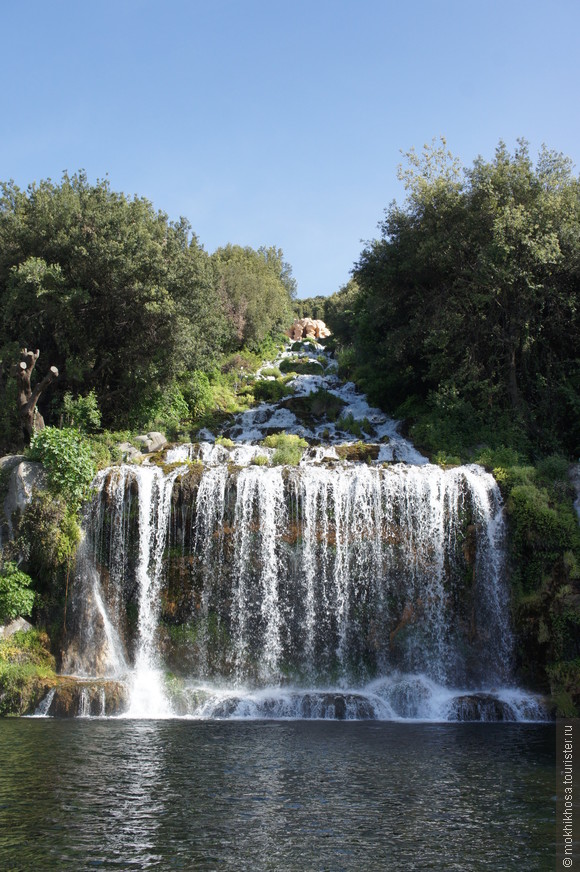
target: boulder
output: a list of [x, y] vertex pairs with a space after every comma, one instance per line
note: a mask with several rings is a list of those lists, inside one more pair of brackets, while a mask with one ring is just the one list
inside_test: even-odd
[[34, 629], [32, 625], [22, 617], [18, 617], [5, 626], [0, 626], [0, 639], [7, 639], [15, 633], [19, 631], [29, 632], [29, 631]]
[[450, 701], [448, 716], [449, 721], [480, 721], [489, 722], [516, 721], [517, 717], [512, 706], [507, 702], [499, 699], [491, 694], [481, 693], [474, 693], [456, 697]]
[[40, 463], [24, 460], [22, 455], [18, 455], [11, 458], [2, 458], [2, 469], [11, 469], [7, 492], [3, 506], [3, 522], [0, 528], [0, 543], [6, 539], [13, 537], [13, 528], [12, 517], [17, 510], [21, 512], [31, 500], [34, 489], [42, 489], [46, 487], [46, 473]]
[[165, 435], [157, 431], [153, 431], [146, 434], [136, 437], [135, 441], [139, 444], [141, 452], [145, 454], [152, 453], [163, 449], [168, 444]]
[[59, 678], [58, 682], [44, 702], [41, 713], [51, 717], [60, 718], [83, 717], [106, 717], [117, 716], [125, 712], [128, 707], [128, 687], [124, 682], [113, 679], [80, 679], [64, 676]]
[[129, 442], [124, 442], [117, 445], [122, 454], [122, 458], [124, 462], [127, 461], [131, 462], [138, 458], [142, 456], [140, 451], [136, 448]]

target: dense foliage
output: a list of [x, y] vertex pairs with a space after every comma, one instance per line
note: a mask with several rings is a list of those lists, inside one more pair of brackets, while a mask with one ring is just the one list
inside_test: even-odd
[[228, 244], [225, 248], [218, 248], [211, 257], [216, 273], [218, 291], [230, 327], [229, 346], [235, 348], [245, 345], [251, 348], [259, 347], [267, 335], [284, 328], [292, 319], [291, 297], [295, 294], [295, 282], [288, 264], [284, 262], [282, 250], [263, 247], [258, 250]]
[[380, 239], [367, 243], [354, 270], [354, 281], [327, 303], [325, 316], [341, 342], [355, 348], [356, 375], [373, 399], [405, 418], [422, 417], [423, 425], [413, 436], [431, 452], [445, 442], [455, 454], [478, 442], [511, 443], [526, 451], [580, 453], [580, 185], [566, 157], [543, 149], [534, 168], [525, 142], [521, 141], [512, 156], [501, 142], [491, 162], [478, 158], [471, 169], [462, 170], [443, 143], [409, 155], [409, 168], [400, 171], [409, 195], [403, 207], [393, 203], [385, 212]]
[[34, 602], [34, 592], [30, 588], [32, 580], [27, 574], [19, 570], [16, 564], [11, 561], [4, 561], [0, 568], [0, 624], [4, 624], [19, 616], [30, 615]]
[[77, 507], [88, 496], [90, 484], [96, 472], [96, 466], [90, 445], [76, 429], [47, 427], [35, 434], [31, 442], [29, 455], [32, 460], [40, 461], [47, 473], [49, 486], [58, 495], [62, 495], [68, 502], [71, 507]]
[[[97, 426], [93, 411], [98, 410], [105, 428], [145, 427], [164, 413], [171, 421], [189, 417], [199, 410], [200, 386], [204, 376], [219, 370], [224, 355], [249, 343], [255, 351], [271, 332], [291, 322], [291, 300], [296, 284], [279, 248], [250, 249], [228, 246], [209, 257], [184, 218], [173, 223], [145, 199], [112, 192], [107, 181], [90, 184], [84, 172], [71, 176], [65, 174], [59, 185], [47, 179], [23, 191], [11, 182], [0, 186], [0, 373], [7, 400], [0, 413], [0, 441], [5, 448], [17, 446], [21, 436], [15, 407], [15, 384], [9, 374], [22, 346], [42, 350], [36, 379], [51, 365], [59, 368], [60, 377], [41, 404], [47, 423], [58, 424], [61, 417], [81, 430]], [[79, 396], [95, 400], [90, 406], [72, 408]]]

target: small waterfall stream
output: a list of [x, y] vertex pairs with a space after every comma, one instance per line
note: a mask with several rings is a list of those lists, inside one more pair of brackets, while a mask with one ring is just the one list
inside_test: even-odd
[[[341, 458], [336, 448], [346, 440], [336, 425], [326, 422], [324, 443], [307, 450], [298, 467], [271, 466], [273, 450], [254, 444], [281, 411], [273, 405], [240, 415], [235, 442], [201, 442], [168, 450], [163, 467], [147, 463], [114, 467], [98, 474], [85, 525], [86, 539], [78, 562], [72, 613], [75, 629], [64, 666], [69, 673], [96, 679], [112, 678], [127, 688], [117, 712], [129, 717], [296, 717], [514, 720], [544, 717], [539, 701], [514, 686], [501, 496], [492, 475], [475, 465], [444, 470], [429, 463], [397, 433], [396, 426], [329, 371], [322, 386], [338, 395], [381, 439], [370, 463]], [[92, 706], [85, 695], [82, 714], [106, 710], [104, 699]], [[285, 427], [301, 434], [305, 426], [285, 418]], [[296, 377], [296, 393], [309, 396], [301, 377]], [[313, 439], [323, 425], [305, 434]], [[254, 464], [257, 454], [269, 461]]]

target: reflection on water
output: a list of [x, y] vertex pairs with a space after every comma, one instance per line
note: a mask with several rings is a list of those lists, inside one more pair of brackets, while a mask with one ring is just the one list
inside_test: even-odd
[[554, 799], [554, 725], [408, 724], [389, 723], [114, 721], [0, 721], [0, 868], [16, 870], [171, 869], [196, 870], [430, 870], [544, 870], [553, 867]]

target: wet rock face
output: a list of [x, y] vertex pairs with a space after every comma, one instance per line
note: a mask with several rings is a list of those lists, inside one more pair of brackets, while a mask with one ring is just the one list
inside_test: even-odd
[[513, 721], [517, 719], [512, 707], [509, 703], [487, 694], [472, 694], [458, 697], [452, 700], [450, 707], [449, 720], [454, 721], [475, 721], [490, 722]]
[[63, 678], [54, 689], [46, 714], [50, 716], [59, 718], [112, 716], [122, 714], [128, 708], [128, 690], [125, 684], [119, 681], [109, 680], [92, 680], [86, 681], [69, 678]]

